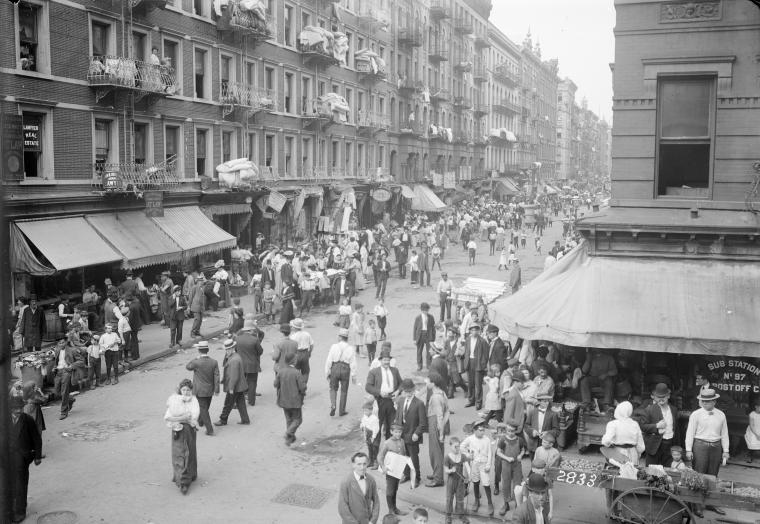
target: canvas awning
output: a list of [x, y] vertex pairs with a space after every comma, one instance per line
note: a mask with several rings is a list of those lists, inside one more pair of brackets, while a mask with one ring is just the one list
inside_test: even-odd
[[205, 216], [198, 206], [185, 206], [185, 207], [165, 208], [163, 217], [157, 217], [151, 218], [172, 240], [182, 248], [184, 258], [188, 258], [206, 253], [219, 251], [223, 249], [236, 247], [237, 239], [220, 228]]
[[219, 215], [246, 214], [252, 212], [250, 204], [244, 203], [230, 203], [228, 204], [213, 204], [202, 207], [204, 214]]
[[429, 212], [439, 212], [448, 207], [427, 185], [417, 184], [414, 188], [415, 197], [412, 201], [412, 209], [415, 210]]
[[[59, 271], [121, 261], [122, 257], [87, 223], [82, 216], [43, 220], [14, 222], [14, 226], [22, 232], [23, 236], [14, 235], [16, 242], [25, 242], [24, 236], [39, 250], [55, 269]], [[27, 258], [25, 262], [11, 270], [18, 272], [29, 272], [33, 274], [45, 274], [44, 265]], [[26, 254], [32, 254], [27, 246], [21, 246], [22, 252]], [[17, 258], [16, 263], [21, 262]]]
[[517, 293], [495, 303], [489, 308], [494, 314], [494, 322], [514, 335], [531, 340], [551, 340], [562, 344], [581, 347], [618, 348], [656, 352], [756, 357], [760, 352], [760, 331], [756, 314], [760, 309], [760, 267], [757, 263], [736, 261], [590, 256], [582, 243]]
[[89, 215], [85, 219], [122, 254], [122, 267], [126, 269], [132, 269], [182, 260], [182, 248], [150, 218], [142, 211], [130, 211], [126, 212]]
[[401, 193], [404, 198], [413, 199], [416, 197], [414, 190], [410, 188], [411, 187], [405, 185], [401, 185]]
[[496, 184], [495, 191], [507, 195], [517, 195], [520, 191], [512, 181], [508, 179], [498, 179]]

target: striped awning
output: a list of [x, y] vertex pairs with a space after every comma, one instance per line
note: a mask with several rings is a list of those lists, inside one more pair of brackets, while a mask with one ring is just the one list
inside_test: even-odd
[[184, 258], [188, 258], [210, 252], [215, 252], [228, 248], [233, 248], [237, 243], [237, 239], [220, 228], [204, 215], [198, 206], [184, 206], [186, 207], [166, 208], [163, 217], [155, 217], [151, 219], [177, 244], [182, 248]]
[[413, 189], [406, 185], [401, 185], [401, 193], [404, 198], [412, 199], [416, 198], [417, 195], [415, 193]]

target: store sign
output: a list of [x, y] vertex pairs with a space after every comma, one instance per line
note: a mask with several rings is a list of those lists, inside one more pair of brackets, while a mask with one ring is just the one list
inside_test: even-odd
[[704, 370], [712, 388], [721, 393], [737, 394], [760, 395], [760, 360], [751, 358], [726, 357], [708, 358]]
[[163, 191], [146, 191], [144, 194], [145, 206], [146, 204], [145, 211], [147, 217], [164, 217], [163, 198]]
[[391, 199], [392, 193], [386, 189], [382, 188], [378, 188], [373, 191], [372, 196], [373, 199], [379, 202], [386, 202]]
[[23, 124], [23, 132], [24, 142], [23, 146], [25, 151], [38, 152], [41, 150], [40, 141], [40, 125], [38, 120], [36, 121], [28, 122]]
[[267, 203], [268, 207], [272, 208], [275, 212], [280, 213], [284, 207], [287, 202], [287, 197], [284, 195], [275, 191], [269, 192]]
[[21, 116], [16, 114], [0, 114], [2, 137], [0, 144], [0, 149], [2, 160], [2, 179], [8, 181], [19, 181], [24, 179], [23, 152], [24, 148], [23, 143], [23, 121]]
[[109, 192], [114, 192], [122, 190], [123, 186], [123, 183], [119, 172], [109, 171], [104, 171], [101, 175], [101, 183], [104, 191]]

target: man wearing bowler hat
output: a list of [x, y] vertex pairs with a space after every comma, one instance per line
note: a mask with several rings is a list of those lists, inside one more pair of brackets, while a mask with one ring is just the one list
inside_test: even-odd
[[[685, 439], [686, 459], [692, 462], [692, 466], [695, 472], [717, 476], [721, 465], [726, 465], [729, 455], [729, 436], [726, 417], [724, 413], [715, 407], [716, 401], [721, 396], [712, 389], [708, 388], [701, 391], [697, 398], [701, 407], [690, 414]], [[706, 508], [720, 514], [726, 513], [719, 508], [708, 506]], [[701, 517], [701, 508], [697, 507], [694, 513]]]
[[546, 494], [548, 487], [547, 483], [543, 476], [535, 474], [531, 474], [526, 483], [527, 495], [522, 503], [517, 507], [511, 521], [514, 524], [535, 524], [537, 523], [550, 524], [551, 520], [550, 515], [550, 505], [546, 500]]
[[435, 323], [435, 319], [429, 312], [430, 307], [428, 303], [424, 302], [420, 306], [420, 314], [415, 318], [413, 332], [413, 340], [417, 349], [417, 357], [418, 371], [422, 371], [423, 361], [423, 348], [425, 353], [425, 368], [429, 367], [431, 362], [430, 343], [434, 341], [436, 336]]
[[391, 366], [391, 353], [389, 349], [383, 349], [380, 354], [379, 359], [381, 365], [370, 370], [367, 377], [365, 389], [367, 393], [373, 395], [377, 401], [378, 409], [378, 417], [381, 429], [384, 433], [384, 438], [387, 440], [390, 436], [391, 425], [395, 418], [396, 412], [394, 402], [396, 397], [400, 391], [402, 379], [400, 373], [396, 367]]
[[657, 383], [651, 393], [652, 403], [641, 410], [635, 418], [639, 424], [642, 432], [645, 445], [645, 459], [647, 465], [659, 464], [668, 467], [671, 461], [671, 446], [680, 440], [678, 433], [678, 410], [669, 402], [671, 391], [665, 383]]
[[482, 405], [482, 381], [487, 369], [487, 363], [489, 348], [488, 342], [480, 336], [481, 330], [480, 324], [472, 323], [469, 327], [469, 336], [465, 342], [465, 350], [463, 360], [463, 370], [467, 373], [468, 381], [469, 400], [465, 407], [470, 407], [476, 404], [476, 409], [481, 409]]
[[[423, 441], [423, 435], [427, 430], [427, 413], [424, 403], [416, 397], [415, 392], [416, 387], [412, 379], [404, 379], [401, 383], [402, 394], [396, 405], [396, 423], [402, 425], [402, 438], [417, 474], [414, 487], [418, 487], [420, 483], [421, 471], [419, 461], [419, 448]], [[409, 474], [405, 472], [404, 483], [408, 478]]]

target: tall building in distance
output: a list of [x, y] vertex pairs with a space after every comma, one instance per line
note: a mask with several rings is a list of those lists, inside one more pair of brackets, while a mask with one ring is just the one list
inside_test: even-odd
[[575, 177], [576, 171], [576, 165], [574, 125], [576, 120], [575, 105], [576, 85], [570, 78], [565, 78], [558, 84], [557, 101], [556, 159], [557, 181], [566, 181]]

